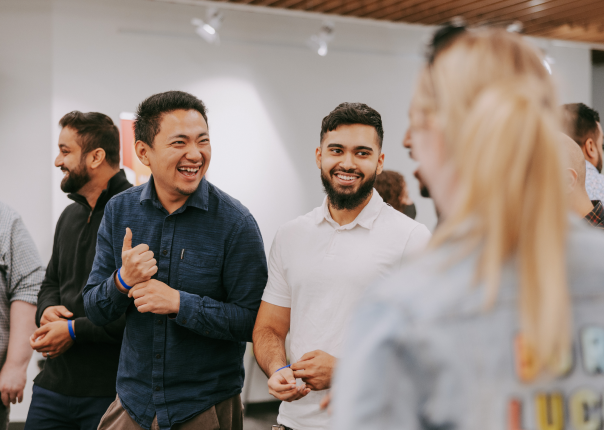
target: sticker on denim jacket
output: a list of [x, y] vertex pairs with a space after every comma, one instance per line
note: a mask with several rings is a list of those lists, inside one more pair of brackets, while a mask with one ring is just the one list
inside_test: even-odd
[[[536, 359], [536, 355], [533, 347], [525, 341], [520, 333], [514, 337], [514, 357], [516, 374], [519, 380], [524, 383], [532, 382], [537, 376], [540, 370]], [[549, 370], [553, 372], [557, 377], [562, 377], [566, 375], [572, 370], [573, 364], [573, 356], [572, 350], [565, 354], [559, 357], [555, 362], [549, 363]]]
[[583, 365], [586, 372], [590, 374], [604, 374], [604, 328], [595, 326], [590, 326], [581, 330], [580, 339]]

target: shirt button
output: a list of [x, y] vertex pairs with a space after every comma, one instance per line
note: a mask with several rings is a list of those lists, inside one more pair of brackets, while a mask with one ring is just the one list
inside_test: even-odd
[[162, 325], [163, 323], [163, 321], [161, 320], [157, 320], [157, 325]]
[[155, 387], [155, 391], [160, 391], [161, 387], [157, 386]]
[[205, 331], [205, 334], [208, 335], [209, 333], [209, 331]]
[[182, 324], [186, 324], [187, 323], [187, 319], [185, 318], [182, 319]]
[[162, 358], [161, 357], [161, 355], [160, 354], [156, 354], [155, 358], [158, 359]]
[[168, 250], [164, 249], [162, 252], [162, 253], [165, 257], [168, 253]]

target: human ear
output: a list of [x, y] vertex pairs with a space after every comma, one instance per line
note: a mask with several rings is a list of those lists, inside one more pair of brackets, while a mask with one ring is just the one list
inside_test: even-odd
[[584, 146], [586, 154], [592, 159], [597, 160], [598, 156], [598, 150], [595, 142], [592, 138], [588, 138], [586, 141]]
[[567, 174], [565, 175], [569, 193], [573, 191], [577, 183], [578, 175], [578, 174], [575, 170], [571, 168], [567, 168], [565, 172]]
[[381, 174], [383, 170], [385, 155], [384, 153], [380, 153], [378, 160], [378, 162], [376, 172], [377, 175]]
[[88, 157], [90, 157], [90, 162], [89, 166], [91, 169], [95, 169], [99, 167], [105, 159], [106, 158], [106, 154], [105, 150], [101, 148], [97, 148], [89, 153]]
[[149, 146], [144, 142], [139, 140], [135, 142], [135, 152], [138, 158], [144, 166], [150, 167], [150, 163], [147, 155], [150, 150]]
[[315, 152], [316, 160], [316, 164], [319, 169], [321, 169], [321, 156], [322, 158], [321, 146], [317, 147]]

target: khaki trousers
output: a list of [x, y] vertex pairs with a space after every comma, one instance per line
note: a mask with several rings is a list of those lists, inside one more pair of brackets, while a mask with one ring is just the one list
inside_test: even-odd
[[[177, 424], [171, 427], [171, 430], [243, 430], [243, 410], [240, 395], [236, 395], [214, 406], [209, 409], [185, 422]], [[141, 430], [142, 428], [137, 422], [132, 419], [128, 413], [122, 406], [118, 396], [116, 396], [116, 400], [111, 404], [101, 420], [98, 430]], [[156, 416], [151, 425], [150, 430], [159, 430]]]

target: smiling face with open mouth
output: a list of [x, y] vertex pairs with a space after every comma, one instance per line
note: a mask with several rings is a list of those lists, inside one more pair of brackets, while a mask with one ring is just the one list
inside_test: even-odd
[[351, 124], [349, 125], [340, 125], [334, 130], [327, 132], [320, 147], [316, 151], [317, 166], [321, 169], [321, 178], [330, 203], [334, 208], [348, 210], [356, 208], [370, 197], [376, 177], [382, 171], [384, 157], [379, 146], [377, 133], [372, 126], [360, 124]]
[[138, 140], [137, 145], [137, 154], [142, 162], [150, 167], [153, 175], [156, 191], [161, 202], [166, 206], [163, 200], [167, 199], [182, 204], [188, 197], [196, 191], [209, 166], [211, 155], [211, 149], [207, 123], [201, 114], [195, 110], [177, 110], [162, 114], [159, 133], [155, 136], [152, 147]]

